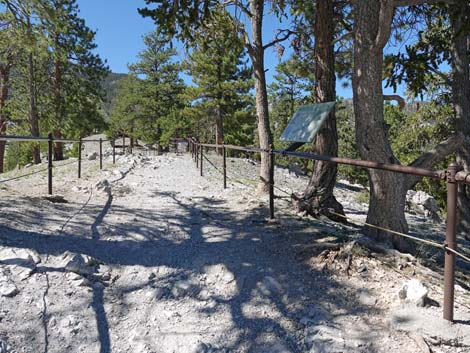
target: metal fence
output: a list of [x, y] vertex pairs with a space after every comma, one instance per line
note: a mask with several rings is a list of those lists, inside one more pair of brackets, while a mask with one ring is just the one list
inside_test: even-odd
[[[2, 135], [0, 137], [0, 141], [11, 142], [15, 141], [24, 142], [48, 142], [48, 152], [47, 156], [48, 164], [47, 168], [37, 171], [12, 178], [0, 180], [0, 183], [15, 180], [35, 174], [46, 171], [48, 172], [48, 194], [52, 196], [53, 190], [53, 171], [54, 167], [53, 158], [53, 147], [55, 143], [74, 143], [78, 144], [78, 159], [70, 163], [60, 165], [63, 166], [74, 163], [78, 163], [77, 174], [78, 178], [81, 178], [82, 170], [82, 145], [88, 143], [99, 143], [99, 167], [101, 171], [103, 168], [103, 142], [111, 142], [112, 147], [113, 165], [116, 161], [116, 148], [121, 148], [124, 150], [126, 147], [124, 138], [122, 146], [115, 145], [115, 140], [101, 139], [74, 139], [54, 138], [51, 132], [47, 137], [22, 136]], [[132, 153], [132, 147], [129, 143], [130, 152]]]
[[445, 170], [435, 170], [383, 163], [307, 153], [276, 150], [272, 146], [268, 149], [220, 144], [214, 144], [200, 143], [196, 138], [189, 138], [189, 149], [196, 164], [200, 171], [200, 175], [203, 176], [204, 154], [204, 148], [214, 148], [222, 151], [223, 163], [222, 171], [223, 179], [223, 187], [227, 189], [227, 165], [226, 160], [227, 150], [235, 150], [250, 153], [266, 153], [272, 162], [268, 180], [262, 180], [269, 187], [269, 212], [270, 218], [274, 219], [274, 175], [275, 155], [289, 156], [302, 159], [326, 161], [341, 164], [356, 166], [367, 169], [378, 169], [391, 172], [408, 174], [441, 180], [447, 182], [447, 213], [445, 242], [441, 244], [384, 228], [377, 225], [363, 223], [364, 226], [371, 227], [395, 235], [404, 237], [436, 247], [445, 251], [444, 274], [444, 291], [443, 318], [450, 321], [454, 321], [454, 291], [456, 256], [470, 262], [469, 258], [457, 250], [456, 226], [457, 222], [457, 189], [458, 183], [464, 183], [470, 185], [470, 173], [462, 171], [458, 165], [452, 164]]
[[[460, 167], [455, 164], [449, 165], [447, 169], [435, 171], [427, 169], [368, 161], [298, 152], [293, 152], [273, 149], [271, 145], [269, 149], [222, 144], [211, 144], [201, 143], [194, 138], [188, 138], [189, 149], [202, 177], [204, 172], [204, 148], [215, 148], [222, 152], [223, 165], [221, 173], [223, 177], [223, 187], [227, 188], [227, 167], [226, 158], [228, 149], [250, 153], [266, 153], [272, 162], [268, 180], [262, 180], [269, 187], [269, 215], [272, 220], [275, 216], [274, 203], [274, 173], [275, 155], [290, 156], [302, 159], [327, 161], [339, 164], [351, 165], [369, 169], [378, 169], [392, 172], [408, 174], [441, 180], [447, 182], [447, 206], [446, 235], [445, 242], [441, 244], [425, 240], [375, 225], [364, 223], [365, 226], [372, 227], [391, 234], [401, 236], [445, 250], [444, 276], [444, 294], [443, 315], [445, 320], [454, 321], [454, 290], [456, 255], [470, 263], [470, 259], [457, 250], [456, 228], [457, 218], [457, 189], [458, 183], [464, 183], [470, 185], [470, 173], [462, 171]], [[78, 160], [71, 163], [78, 162], [78, 178], [81, 178], [82, 156], [82, 147], [84, 143], [99, 142], [99, 159], [100, 171], [103, 167], [103, 142], [110, 141], [113, 149], [113, 165], [116, 160], [116, 148], [126, 149], [124, 137], [122, 146], [117, 146], [114, 140], [98, 139], [94, 140], [86, 139], [70, 139], [54, 138], [52, 134], [47, 137], [19, 136], [0, 135], [0, 141], [41, 142], [48, 142], [48, 165], [46, 169], [4, 180], [0, 180], [0, 183], [14, 180], [45, 171], [48, 171], [48, 194], [53, 195], [53, 143], [78, 143]], [[132, 153], [132, 147], [129, 143], [130, 152]]]

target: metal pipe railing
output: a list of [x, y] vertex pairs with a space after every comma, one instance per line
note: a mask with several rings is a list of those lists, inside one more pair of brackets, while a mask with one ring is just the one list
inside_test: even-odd
[[[28, 136], [6, 135], [0, 135], [0, 141], [10, 141], [33, 142], [47, 142], [49, 141], [49, 137], [42, 137]], [[79, 139], [55, 138], [54, 139], [53, 137], [53, 141], [56, 143], [77, 143], [81, 140]], [[98, 142], [101, 140], [97, 139], [84, 139], [81, 141], [86, 142]], [[111, 140], [104, 139], [101, 141], [109, 141]]]
[[[103, 170], [103, 142], [108, 141], [114, 141], [116, 140], [102, 139], [81, 139], [83, 138], [75, 139], [54, 138], [52, 133], [49, 133], [48, 137], [23, 136], [11, 135], [0, 135], [0, 141], [38, 142], [47, 142], [48, 146], [48, 165], [46, 170], [48, 171], [48, 193], [50, 196], [53, 192], [53, 147], [55, 143], [78, 143], [78, 178], [81, 178], [82, 164], [82, 147], [84, 143], [99, 143], [99, 160], [100, 170]], [[0, 182], [4, 182], [17, 179], [35, 174], [37, 173], [30, 173], [12, 179], [0, 180]], [[113, 142], [113, 164], [115, 164], [115, 150], [116, 146]]]
[[284, 155], [297, 157], [302, 159], [317, 160], [331, 162], [339, 164], [351, 165], [369, 169], [376, 169], [424, 177], [442, 180], [446, 178], [446, 170], [438, 170], [438, 171], [396, 164], [390, 164], [364, 160], [358, 160], [347, 158], [330, 156], [299, 152], [291, 152], [280, 150], [275, 150], [274, 153]]
[[[272, 145], [267, 149], [238, 146], [223, 144], [208, 144], [198, 143], [196, 139], [190, 138], [190, 142], [194, 150], [201, 149], [201, 177], [202, 175], [202, 148], [223, 148], [223, 165], [224, 189], [226, 186], [226, 149], [229, 149], [254, 153], [268, 153], [270, 159], [271, 165], [269, 176], [269, 180], [264, 182], [269, 183], [269, 210], [270, 218], [274, 218], [274, 155], [276, 154], [304, 159], [325, 161], [339, 164], [352, 165], [367, 169], [375, 169], [424, 177], [447, 181], [447, 205], [446, 238], [445, 243], [439, 247], [445, 250], [444, 277], [444, 295], [443, 316], [445, 320], [454, 321], [454, 294], [456, 254], [465, 259], [466, 257], [457, 252], [456, 228], [457, 220], [457, 187], [458, 183], [464, 183], [470, 185], [470, 173], [466, 171], [461, 171], [459, 166], [452, 164], [445, 170], [433, 170], [422, 168], [364, 160], [358, 160], [347, 158], [299, 152], [294, 152], [272, 149]], [[394, 232], [389, 230], [395, 234], [400, 235], [400, 232]]]

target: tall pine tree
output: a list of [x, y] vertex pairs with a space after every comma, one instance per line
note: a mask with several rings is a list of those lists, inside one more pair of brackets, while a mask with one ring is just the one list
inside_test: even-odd
[[188, 74], [192, 76], [195, 85], [187, 90], [187, 96], [193, 103], [193, 108], [202, 112], [199, 116], [209, 116], [215, 127], [215, 142], [219, 144], [224, 143], [224, 122], [228, 119], [235, 119], [235, 113], [238, 112], [237, 117], [243, 116], [243, 112], [249, 114], [251, 95], [249, 91], [253, 85], [251, 77], [251, 69], [246, 62], [246, 53], [243, 41], [238, 37], [236, 25], [230, 15], [224, 9], [212, 14], [211, 21], [195, 33], [193, 45], [186, 61], [186, 67]]
[[[111, 118], [111, 134], [123, 132], [149, 143], [156, 144], [167, 143], [168, 138], [179, 126], [179, 121], [175, 117], [183, 108], [181, 96], [185, 86], [183, 81], [180, 77], [181, 69], [181, 64], [175, 60], [176, 53], [167, 37], [153, 32], [144, 37], [145, 48], [138, 56], [138, 62], [129, 66], [131, 77], [123, 82], [116, 99], [116, 105]], [[162, 127], [163, 135], [159, 134]], [[166, 141], [161, 140], [163, 136]]]

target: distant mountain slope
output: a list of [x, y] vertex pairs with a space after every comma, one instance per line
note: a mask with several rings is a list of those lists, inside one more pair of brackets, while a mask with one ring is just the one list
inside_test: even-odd
[[112, 103], [113, 99], [117, 94], [119, 86], [119, 82], [125, 78], [128, 74], [120, 73], [115, 73], [111, 72], [102, 83], [103, 88], [106, 93], [106, 97], [104, 105], [104, 109], [106, 117], [109, 117], [112, 109]]

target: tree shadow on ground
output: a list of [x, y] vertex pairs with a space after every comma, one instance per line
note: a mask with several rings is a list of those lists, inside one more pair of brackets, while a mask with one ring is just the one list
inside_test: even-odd
[[[196, 301], [211, 299], [215, 304], [210, 308], [200, 309], [201, 315], [209, 315], [226, 310], [230, 313], [232, 329], [236, 338], [225, 342], [224, 335], [214, 344], [231, 352], [252, 352], [273, 351], [278, 343], [295, 352], [309, 351], [307, 346], [300, 344], [299, 333], [305, 329], [302, 319], [308, 318], [308, 325], [315, 326], [327, 321], [331, 323], [340, 316], [364, 314], [375, 310], [354, 300], [348, 301], [341, 297], [348, 284], [337, 282], [325, 274], [313, 270], [299, 258], [298, 246], [319, 238], [328, 236], [328, 232], [311, 233], [302, 222], [286, 216], [281, 224], [269, 224], [264, 221], [268, 214], [264, 208], [255, 207], [239, 213], [233, 213], [225, 202], [203, 197], [193, 197], [190, 202], [175, 192], [155, 192], [155, 196], [165, 201], [165, 207], [160, 209], [132, 208], [114, 204], [108, 199], [104, 207], [95, 205], [85, 208], [83, 212], [87, 219], [92, 219], [92, 223], [75, 225], [71, 234], [66, 228], [60, 233], [43, 233], [19, 230], [9, 226], [0, 226], [0, 245], [36, 250], [41, 255], [59, 255], [67, 251], [88, 255], [111, 267], [142, 266], [149, 269], [164, 266], [177, 270], [182, 276], [169, 276], [166, 280], [169, 288], [177, 282], [202, 273], [211, 266], [222, 265], [233, 275], [237, 290], [230, 296], [214, 291], [209, 293], [209, 298], [201, 299], [198, 295], [206, 286], [202, 283], [189, 297]], [[114, 291], [93, 285], [92, 306], [95, 313], [101, 353], [111, 352], [110, 325], [104, 308], [105, 291]], [[22, 215], [24, 221], [49, 223], [39, 209], [34, 214]], [[128, 293], [157, 284], [147, 281], [116, 290]], [[28, 200], [0, 200], [0, 209], [6, 201], [10, 208], [15, 208], [14, 202], [19, 206]], [[375, 352], [373, 339], [365, 335], [361, 340], [368, 345], [368, 352]], [[100, 225], [104, 225], [115, 232], [100, 234]], [[169, 291], [161, 300], [176, 300]], [[109, 214], [119, 218], [119, 222], [106, 219]], [[67, 204], [67, 213], [79, 206]], [[276, 308], [273, 312], [262, 309], [263, 305]], [[141, 234], [141, 240], [136, 240], [130, 233]], [[174, 237], [168, 236], [167, 231], [180, 236]], [[334, 310], [340, 314], [329, 314], [330, 308]], [[82, 233], [75, 233], [75, 229], [81, 229]]]

